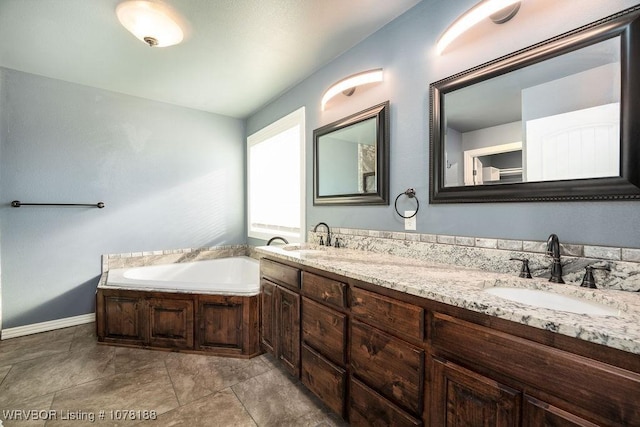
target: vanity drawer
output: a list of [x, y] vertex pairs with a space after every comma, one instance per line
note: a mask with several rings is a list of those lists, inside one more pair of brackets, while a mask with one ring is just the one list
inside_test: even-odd
[[351, 426], [375, 426], [414, 427], [423, 425], [421, 421], [412, 417], [377, 393], [355, 379], [351, 378], [350, 385], [349, 420]]
[[300, 287], [300, 270], [292, 267], [263, 258], [260, 262], [260, 272], [261, 276], [267, 278], [275, 283], [297, 291]]
[[302, 301], [302, 325], [301, 325], [303, 341], [311, 346], [335, 363], [344, 366], [346, 362], [345, 352], [346, 344], [347, 320], [346, 315], [343, 314], [317, 303], [303, 296]]
[[309, 297], [318, 301], [341, 308], [345, 308], [347, 301], [346, 285], [344, 283], [306, 272], [302, 272], [302, 289], [304, 294]]
[[302, 383], [325, 403], [328, 407], [341, 416], [344, 416], [346, 385], [346, 371], [336, 366], [309, 347], [303, 344], [302, 347], [302, 373], [301, 377]]
[[351, 321], [350, 357], [350, 365], [354, 374], [378, 392], [395, 403], [417, 415], [421, 414], [423, 405], [424, 352], [422, 349], [358, 321]]
[[420, 307], [361, 289], [354, 287], [351, 290], [351, 313], [368, 323], [372, 324], [384, 330], [392, 333], [421, 341], [424, 339], [424, 310]]

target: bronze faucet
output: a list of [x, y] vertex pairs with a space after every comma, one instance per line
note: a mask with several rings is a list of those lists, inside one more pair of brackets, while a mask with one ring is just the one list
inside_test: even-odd
[[286, 244], [290, 243], [284, 238], [279, 236], [274, 236], [276, 237], [272, 237], [267, 243], [267, 246], [271, 245], [272, 242], [276, 240], [280, 240]]
[[551, 276], [549, 281], [555, 283], [565, 283], [562, 277], [562, 270], [560, 250], [560, 245], [558, 237], [556, 234], [551, 234], [547, 241], [547, 248], [546, 255], [552, 257]]
[[322, 237], [321, 235], [320, 238], [320, 245], [332, 246], [331, 245], [331, 234], [329, 226], [325, 223], [324, 222], [320, 222], [314, 227], [313, 232], [316, 232], [318, 227], [322, 225], [326, 227], [327, 231], [326, 240], [326, 244]]

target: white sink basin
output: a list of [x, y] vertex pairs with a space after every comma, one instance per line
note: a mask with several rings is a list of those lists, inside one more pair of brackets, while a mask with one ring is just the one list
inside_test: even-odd
[[542, 290], [529, 289], [523, 288], [495, 287], [485, 289], [485, 292], [499, 297], [520, 303], [537, 307], [581, 314], [596, 315], [619, 315], [619, 310], [609, 306], [595, 302]]
[[322, 250], [315, 246], [308, 245], [294, 244], [290, 244], [288, 245], [282, 246], [282, 249], [286, 251], [294, 251], [302, 253], [320, 253], [323, 251]]

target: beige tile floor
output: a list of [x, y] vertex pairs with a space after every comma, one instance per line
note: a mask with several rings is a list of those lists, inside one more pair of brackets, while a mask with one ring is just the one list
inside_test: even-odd
[[[97, 345], [94, 323], [60, 330], [0, 341], [0, 426], [91, 426], [95, 425], [136, 426], [345, 426], [344, 422], [334, 415], [296, 380], [280, 369], [270, 356], [264, 355], [248, 360]], [[155, 420], [122, 420], [125, 411], [133, 411], [133, 415], [152, 416], [152, 410], [157, 415]], [[22, 411], [22, 421], [6, 419], [18, 411]]]

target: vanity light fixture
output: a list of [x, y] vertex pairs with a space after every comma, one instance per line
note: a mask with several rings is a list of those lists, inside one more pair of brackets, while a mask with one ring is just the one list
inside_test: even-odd
[[448, 45], [465, 32], [486, 18], [490, 18], [494, 23], [499, 24], [506, 22], [515, 16], [519, 9], [521, 1], [517, 0], [483, 0], [477, 4], [455, 20], [445, 31], [440, 37], [436, 46], [437, 55], [441, 55]]
[[116, 8], [116, 14], [121, 24], [137, 38], [152, 47], [163, 47], [175, 45], [181, 42], [184, 37], [184, 33], [178, 22], [176, 13], [167, 6], [160, 2], [144, 0], [130, 0], [120, 3]]
[[323, 111], [329, 100], [340, 93], [343, 93], [347, 96], [351, 96], [355, 91], [356, 87], [371, 83], [375, 83], [383, 81], [383, 72], [382, 68], [365, 71], [352, 75], [341, 80], [332, 85], [330, 88], [325, 91], [321, 101], [321, 108]]

